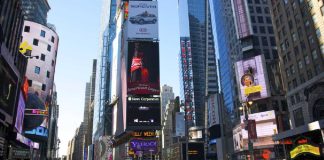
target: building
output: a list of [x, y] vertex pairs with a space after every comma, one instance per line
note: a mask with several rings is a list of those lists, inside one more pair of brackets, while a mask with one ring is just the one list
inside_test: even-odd
[[173, 100], [174, 99], [174, 95], [172, 87], [168, 86], [166, 84], [162, 86], [161, 89], [161, 115], [163, 116], [164, 113], [166, 109], [167, 104], [169, 100]]
[[[253, 148], [254, 158], [263, 158], [263, 152], [267, 152], [267, 156], [274, 157], [277, 144], [270, 138], [279, 131], [285, 130], [290, 128], [285, 128], [289, 122], [287, 118], [287, 107], [280, 69], [278, 53], [272, 23], [268, 1], [250, 0], [246, 1], [240, 0], [232, 0], [232, 8], [235, 22], [236, 36], [241, 45], [238, 53], [235, 57], [234, 66], [239, 100], [234, 107], [236, 120], [233, 130], [234, 152], [235, 158], [243, 158], [252, 154], [248, 149], [248, 145], [252, 141], [243, 133], [243, 139], [236, 136], [242, 133], [237, 131], [243, 124], [243, 120], [252, 119], [256, 120], [256, 128], [259, 130], [265, 130], [264, 126], [265, 120], [271, 120], [276, 122], [275, 126], [271, 125], [267, 125], [269, 131], [266, 133], [257, 132], [257, 138], [259, 141], [264, 140], [263, 144], [254, 143]], [[258, 118], [259, 115], [267, 115], [263, 118]], [[250, 114], [247, 114], [248, 110], [250, 110]], [[252, 91], [251, 89], [257, 89]], [[272, 111], [274, 111], [275, 117]]]
[[[307, 144], [317, 145], [323, 143], [323, 135], [319, 134], [323, 131], [323, 112], [324, 101], [323, 97], [324, 93], [323, 85], [324, 79], [324, 21], [323, 17], [324, 13], [323, 1], [309, 0], [301, 0], [299, 1], [269, 1], [271, 12], [278, 51], [280, 59], [280, 67], [284, 83], [288, 105], [289, 116], [291, 130], [282, 132], [275, 136], [274, 140], [281, 142], [285, 144], [286, 150], [281, 150], [280, 157], [287, 157], [297, 145], [283, 142], [298, 140], [301, 135], [308, 139]], [[303, 159], [302, 154], [299, 158]], [[309, 127], [314, 125], [318, 127]], [[316, 160], [316, 157], [311, 158]]]
[[216, 93], [218, 90], [217, 74], [214, 41], [210, 18], [210, 13], [206, 8], [206, 1], [202, 1], [194, 0], [195, 1], [180, 0], [179, 3], [180, 40], [181, 50], [179, 57], [180, 61], [181, 97], [185, 100], [185, 105], [190, 106], [189, 115], [191, 126], [205, 126], [205, 95], [212, 93]]
[[[23, 104], [25, 103], [25, 99], [20, 96], [25, 93], [22, 88], [24, 81], [27, 63], [27, 58], [18, 52], [21, 40], [21, 36], [23, 25], [23, 12], [21, 9], [21, 2], [18, 0], [2, 0], [0, 3], [0, 112], [1, 116], [0, 125], [0, 150], [3, 152], [0, 152], [0, 159], [8, 159], [8, 147], [16, 138], [15, 136], [11, 137], [11, 135], [16, 135], [16, 133], [20, 131], [21, 125], [14, 127], [16, 121], [18, 122], [23, 115], [22, 114], [18, 115], [18, 119], [17, 121], [16, 119], [19, 106], [25, 107], [23, 105], [19, 105], [19, 100]], [[13, 145], [14, 148], [19, 146]]]
[[45, 26], [47, 25], [47, 14], [50, 9], [50, 7], [48, 3], [48, 0], [20, 0], [22, 4], [22, 8], [25, 14], [25, 20], [32, 21], [41, 24]]
[[49, 125], [49, 133], [47, 145], [47, 158], [49, 159], [53, 159], [58, 158], [59, 148], [60, 140], [58, 137], [58, 126], [59, 110], [59, 106], [57, 100], [57, 93], [54, 84], [53, 91], [54, 91], [52, 97], [51, 106], [49, 110], [49, 118], [50, 116]]

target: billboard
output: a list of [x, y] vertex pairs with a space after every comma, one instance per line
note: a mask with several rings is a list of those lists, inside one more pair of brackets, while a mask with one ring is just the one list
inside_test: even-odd
[[185, 136], [185, 119], [184, 121], [185, 116], [185, 112], [176, 112], [176, 136]]
[[25, 108], [25, 100], [22, 92], [20, 92], [18, 105], [17, 110], [16, 119], [15, 126], [16, 130], [20, 133], [22, 133], [23, 125], [24, 116]]
[[236, 27], [238, 35], [238, 38], [243, 38], [252, 35], [251, 22], [250, 24], [249, 16], [248, 8], [246, 7], [247, 5], [245, 0], [232, 0], [233, 4], [235, 16]]
[[49, 90], [46, 90], [43, 84], [36, 81], [32, 81], [32, 85], [28, 90], [26, 105], [24, 122], [23, 129], [26, 136], [27, 137], [33, 139], [46, 140], [48, 135], [48, 112], [51, 99], [51, 95]]
[[127, 101], [126, 126], [126, 130], [145, 130], [156, 129], [160, 129], [161, 124], [160, 107], [160, 97], [127, 97]]
[[[200, 142], [195, 143], [193, 142], [189, 142], [188, 145], [188, 159], [191, 160], [203, 160], [204, 158], [204, 143], [198, 143]], [[186, 143], [182, 143], [182, 159], [186, 159]]]
[[[257, 141], [256, 141], [252, 144], [255, 146], [262, 146], [273, 145], [276, 143], [272, 140], [272, 136], [278, 133], [277, 130], [277, 126], [276, 121], [275, 112], [276, 111], [272, 110], [271, 111], [259, 112], [260, 113], [249, 114], [249, 118], [250, 122], [251, 120], [255, 121], [255, 124], [249, 124], [254, 126], [248, 126], [248, 129], [253, 130], [255, 130], [251, 132], [257, 132], [251, 136], [252, 139], [257, 137]], [[248, 131], [244, 129], [245, 123], [244, 125], [245, 117], [241, 115], [241, 123], [233, 129], [234, 150], [237, 151], [247, 150], [248, 148], [247, 144], [248, 136]]]
[[137, 41], [135, 42], [128, 42], [128, 66], [127, 70], [128, 74], [127, 79], [127, 94], [148, 95], [160, 95], [160, 91], [159, 62], [159, 46], [157, 42], [153, 42], [149, 41], [144, 42]]
[[219, 118], [220, 117], [219, 112], [219, 95], [217, 94], [213, 94], [208, 97], [208, 127], [211, 127], [212, 126], [220, 123]]
[[136, 139], [131, 139], [129, 143], [130, 149], [129, 153], [130, 152], [136, 154], [137, 156], [145, 154], [157, 154], [158, 152], [158, 140], [156, 138], [152, 139], [144, 139], [134, 138]]
[[238, 61], [235, 65], [238, 84], [240, 84], [240, 95], [241, 101], [246, 102], [244, 101], [250, 100], [248, 101], [266, 98], [270, 96], [270, 93], [267, 82], [267, 76], [265, 64], [263, 57], [259, 55], [252, 58], [245, 60]]
[[156, 1], [130, 1], [128, 7], [128, 38], [130, 39], [139, 38], [158, 39], [158, 2]]

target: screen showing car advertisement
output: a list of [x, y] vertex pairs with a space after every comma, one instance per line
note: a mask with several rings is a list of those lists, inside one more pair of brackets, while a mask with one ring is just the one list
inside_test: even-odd
[[127, 70], [128, 74], [127, 79], [127, 94], [146, 95], [160, 95], [160, 91], [159, 62], [159, 44], [156, 42], [147, 41], [143, 42], [135, 41], [137, 42], [128, 42], [128, 66]]
[[267, 82], [267, 75], [265, 67], [264, 60], [261, 55], [259, 55], [252, 58], [245, 60], [243, 60], [236, 62], [236, 70], [237, 80], [240, 85], [240, 95], [241, 101], [254, 100], [266, 98], [270, 95]]
[[161, 124], [160, 109], [160, 97], [127, 97], [127, 109], [126, 118], [127, 123], [126, 130], [149, 130], [160, 129]]
[[158, 2], [156, 1], [130, 1], [128, 7], [128, 38], [130, 39], [137, 38], [154, 39], [158, 39]]
[[19, 133], [22, 133], [23, 125], [24, 116], [25, 108], [25, 100], [22, 92], [20, 92], [19, 100], [18, 105], [16, 117], [15, 127]]
[[48, 114], [49, 106], [51, 98], [49, 92], [44, 89], [43, 85], [35, 81], [33, 81], [32, 87], [29, 88], [27, 97], [25, 113], [24, 124], [24, 132], [26, 137], [33, 139], [46, 140], [48, 135]]

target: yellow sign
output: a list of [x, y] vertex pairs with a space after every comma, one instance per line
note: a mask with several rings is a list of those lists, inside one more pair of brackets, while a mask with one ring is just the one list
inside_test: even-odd
[[152, 137], [156, 136], [156, 133], [153, 131], [138, 131], [134, 132], [131, 134], [135, 137]]
[[32, 50], [32, 46], [30, 45], [25, 41], [21, 43], [19, 48], [19, 52], [22, 54], [25, 54], [27, 51], [28, 50], [32, 51], [30, 50]]
[[291, 158], [295, 158], [297, 156], [302, 153], [310, 153], [315, 155], [320, 156], [320, 152], [319, 147], [314, 146], [307, 144], [303, 144], [301, 145], [300, 145], [296, 147], [291, 151], [290, 150], [290, 154]]
[[256, 85], [258, 86], [246, 87], [244, 90], [244, 94], [247, 95], [252, 93], [259, 92], [262, 90], [262, 86], [260, 85]]

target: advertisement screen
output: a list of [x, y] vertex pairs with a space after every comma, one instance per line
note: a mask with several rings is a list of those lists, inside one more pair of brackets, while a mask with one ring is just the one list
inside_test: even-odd
[[20, 93], [18, 105], [16, 119], [15, 127], [19, 133], [22, 133], [23, 125], [24, 116], [25, 108], [25, 102], [24, 97], [21, 91]]
[[160, 129], [161, 124], [160, 109], [160, 98], [158, 97], [127, 97], [127, 111], [126, 115], [127, 123], [127, 130], [145, 130], [156, 129]]
[[158, 5], [157, 1], [130, 1], [128, 7], [128, 38], [132, 39], [133, 38], [147, 38], [158, 39]]
[[141, 154], [157, 154], [158, 152], [158, 140], [156, 139], [131, 139], [129, 143], [130, 149], [129, 153], [130, 152], [131, 152], [137, 155], [137, 156]]
[[160, 90], [159, 63], [159, 47], [158, 43], [154, 42], [128, 42], [128, 66], [127, 89], [127, 93], [130, 94], [137, 94], [137, 95], [141, 94], [158, 95], [160, 94]]
[[[195, 143], [191, 142], [189, 143], [188, 144], [188, 149], [189, 147], [188, 154], [188, 159], [191, 160], [203, 160], [204, 158], [204, 143]], [[184, 160], [186, 156], [186, 145], [184, 142], [182, 145], [182, 156]]]
[[51, 97], [48, 90], [45, 90], [42, 84], [36, 81], [32, 81], [32, 87], [29, 87], [27, 97], [25, 113], [24, 124], [24, 132], [26, 137], [33, 139], [46, 140], [48, 135], [48, 114], [49, 106], [51, 99]]
[[239, 38], [243, 38], [248, 36], [252, 34], [251, 31], [251, 25], [248, 19], [248, 12], [246, 10], [245, 1], [243, 0], [233, 0], [234, 9], [235, 17], [237, 28]]
[[270, 96], [270, 95], [267, 83], [267, 74], [265, 68], [264, 61], [261, 55], [245, 60], [243, 60], [236, 62], [237, 80], [240, 85], [240, 95], [241, 101], [254, 100], [266, 98]]

